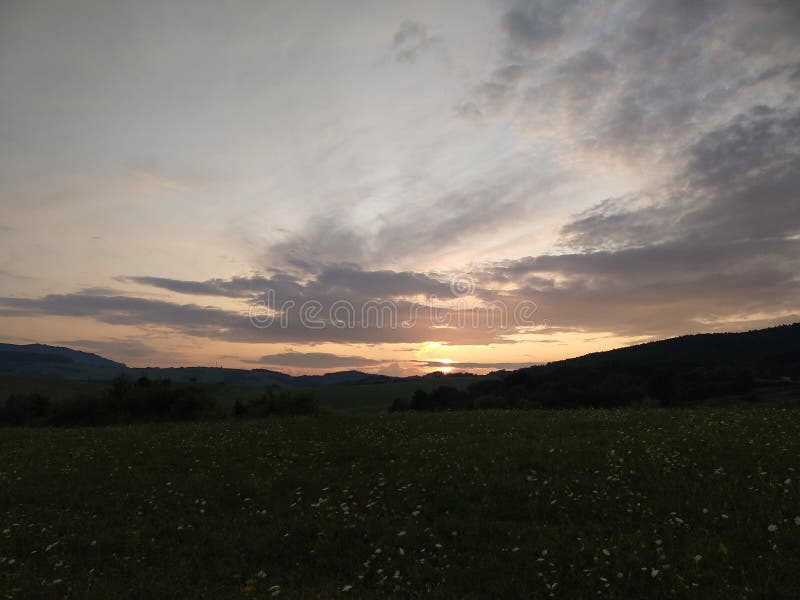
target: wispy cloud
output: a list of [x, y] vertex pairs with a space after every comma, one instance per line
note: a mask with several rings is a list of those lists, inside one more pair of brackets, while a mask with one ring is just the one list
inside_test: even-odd
[[325, 368], [363, 367], [381, 364], [383, 362], [360, 356], [340, 355], [322, 352], [287, 352], [263, 356], [257, 360], [245, 361], [254, 364], [260, 364], [270, 366], [280, 366], [317, 369]]

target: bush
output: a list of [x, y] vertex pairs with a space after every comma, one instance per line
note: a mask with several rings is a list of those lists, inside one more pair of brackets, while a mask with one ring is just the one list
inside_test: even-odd
[[414, 410], [430, 411], [445, 410], [464, 410], [473, 408], [473, 402], [469, 393], [450, 386], [439, 386], [429, 394], [423, 390], [419, 389], [415, 391], [409, 404], [407, 409]]
[[275, 388], [269, 388], [257, 399], [247, 402], [235, 401], [233, 408], [233, 414], [237, 417], [260, 418], [272, 416], [305, 415], [312, 415], [319, 414], [320, 410], [319, 402], [312, 392], [304, 391], [288, 391]]
[[192, 420], [217, 416], [221, 413], [214, 399], [204, 390], [195, 386], [173, 386], [169, 380], [152, 381], [143, 376], [135, 384], [123, 377], [114, 380], [108, 399], [113, 412], [131, 421]]
[[50, 401], [46, 396], [36, 393], [29, 394], [13, 394], [9, 396], [0, 415], [0, 421], [14, 425], [35, 424], [45, 419], [50, 411]]
[[410, 405], [408, 401], [400, 398], [395, 398], [392, 402], [389, 411], [392, 412], [402, 412], [410, 410]]
[[53, 426], [76, 426], [89, 425], [93, 426], [114, 424], [129, 421], [129, 417], [112, 409], [106, 398], [102, 397], [79, 396], [73, 400], [62, 402], [55, 405], [45, 424]]
[[96, 396], [79, 396], [71, 400], [51, 404], [47, 398], [38, 394], [11, 395], [0, 413], [0, 421], [12, 425], [38, 425], [61, 426], [100, 425], [175, 420], [179, 421], [218, 418], [224, 416], [216, 401], [205, 391], [196, 387], [173, 386], [168, 380], [152, 381], [144, 377], [135, 382], [124, 377], [118, 377], [113, 381], [110, 391]]

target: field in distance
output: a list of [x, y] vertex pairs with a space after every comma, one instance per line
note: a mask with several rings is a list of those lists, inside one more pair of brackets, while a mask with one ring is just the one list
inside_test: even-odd
[[795, 562], [800, 552], [800, 411], [765, 409], [593, 410], [353, 415], [67, 429], [6, 428], [0, 431], [0, 598], [124, 598], [405, 597], [796, 598], [800, 592], [800, 573]]

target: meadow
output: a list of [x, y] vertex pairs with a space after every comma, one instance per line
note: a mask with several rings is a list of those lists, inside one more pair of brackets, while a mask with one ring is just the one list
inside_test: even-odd
[[640, 409], [399, 414], [330, 414], [320, 416], [62, 429], [0, 428], [0, 597], [26, 599], [75, 598], [407, 598], [796, 598], [800, 593], [800, 411], [763, 409]]

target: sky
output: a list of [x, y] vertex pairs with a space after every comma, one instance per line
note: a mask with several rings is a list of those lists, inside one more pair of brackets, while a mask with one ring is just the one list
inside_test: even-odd
[[638, 342], [698, 332], [746, 330], [800, 320], [800, 5], [789, 0], [520, 0], [281, 2], [3, 0], [0, 4], [0, 339], [5, 342], [67, 345], [137, 366], [218, 365], [310, 374], [347, 369], [402, 375], [437, 370], [487, 371], [555, 360]]

